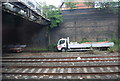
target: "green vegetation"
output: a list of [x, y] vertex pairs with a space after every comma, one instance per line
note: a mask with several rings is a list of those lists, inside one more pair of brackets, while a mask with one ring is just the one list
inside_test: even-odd
[[119, 13], [119, 9], [120, 5], [119, 6], [120, 2], [101, 2], [97, 3], [91, 2], [85, 2], [83, 3], [90, 7], [94, 8], [95, 4], [98, 4], [99, 6], [98, 10], [106, 10], [107, 14], [108, 13], [118, 14]]
[[94, 6], [94, 2], [85, 2], [83, 3], [89, 7], [93, 8]]
[[108, 41], [110, 40], [104, 39], [103, 40], [99, 40], [96, 42], [101, 42]]
[[120, 39], [116, 38], [113, 38], [110, 40], [116, 44], [112, 47], [107, 50], [110, 52], [118, 52], [120, 49]]
[[60, 9], [52, 5], [47, 6], [45, 5], [41, 8], [43, 8], [43, 16], [44, 16], [49, 19], [51, 20], [50, 28], [52, 28], [59, 27], [60, 23], [64, 22], [63, 21], [63, 19], [61, 13], [62, 13]]
[[66, 2], [65, 4], [68, 9], [69, 7], [71, 11], [73, 8], [78, 8], [75, 6], [79, 3], [75, 2]]
[[118, 46], [116, 45], [112, 46], [114, 47], [108, 48], [109, 53], [110, 52], [113, 53], [114, 52], [118, 52], [119, 50]]
[[55, 44], [50, 44], [48, 47], [49, 51], [57, 51], [57, 45]]
[[44, 49], [34, 48], [29, 50], [33, 51], [48, 51], [48, 49]]
[[90, 41], [86, 38], [83, 38], [79, 43], [91, 42], [99, 42], [110, 41], [106, 39], [95, 41]]
[[120, 7], [119, 9], [120, 5], [119, 6], [120, 2], [110, 2], [109, 5], [108, 9], [110, 9], [108, 10], [112, 12], [111, 13], [115, 14], [119, 14]]
[[45, 49], [41, 48], [32, 48], [28, 50], [35, 51], [42, 51], [40, 52], [45, 51], [57, 51], [57, 45], [55, 44], [51, 44], [47, 46], [49, 47]]
[[87, 38], [83, 38], [80, 42], [80, 43], [91, 42], [87, 40]]

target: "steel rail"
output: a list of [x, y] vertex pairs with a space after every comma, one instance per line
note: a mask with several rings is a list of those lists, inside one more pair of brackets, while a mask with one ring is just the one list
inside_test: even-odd
[[[14, 57], [16, 58], [4, 57], [1, 59], [75, 59], [79, 57], [50, 57], [38, 58], [40, 57], [34, 58], [22, 58], [16, 57], [18, 58]], [[88, 57], [80, 57], [81, 59], [84, 58], [107, 58], [116, 57], [120, 57], [120, 56], [92, 56]]]
[[14, 73], [10, 72], [12, 73], [3, 72], [2, 74], [15, 75], [100, 75], [113, 74], [120, 74], [120, 70], [119, 72], [100, 72], [86, 73]]
[[82, 68], [87, 67], [85, 68], [96, 67], [119, 67], [120, 65], [91, 65], [89, 66], [1, 66], [4, 68]]
[[16, 62], [14, 63], [19, 62], [87, 62], [100, 61], [120, 61], [120, 59], [103, 59], [105, 60], [101, 59], [102, 60], [69, 60], [57, 61], [58, 60], [54, 61], [28, 61], [30, 60], [26, 61], [22, 60], [24, 61], [20, 60], [22, 61], [17, 60], [19, 61], [4, 61], [4, 60], [1, 62]]

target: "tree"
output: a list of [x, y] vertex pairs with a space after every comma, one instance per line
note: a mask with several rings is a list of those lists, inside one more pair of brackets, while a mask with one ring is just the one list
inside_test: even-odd
[[62, 15], [61, 14], [61, 10], [53, 5], [45, 6], [47, 5], [43, 6], [43, 15], [47, 18], [51, 20], [50, 28], [54, 28], [59, 26], [59, 24], [63, 22]]
[[103, 9], [107, 10], [107, 12], [111, 13], [118, 14], [119, 10], [119, 8], [120, 4], [119, 6], [120, 2], [85, 2], [83, 3], [90, 7], [95, 7], [96, 5], [96, 8], [100, 9], [98, 10], [103, 10]]
[[69, 7], [72, 11], [73, 8], [78, 8], [75, 6], [79, 3], [75, 2], [66, 2], [65, 4], [68, 9]]

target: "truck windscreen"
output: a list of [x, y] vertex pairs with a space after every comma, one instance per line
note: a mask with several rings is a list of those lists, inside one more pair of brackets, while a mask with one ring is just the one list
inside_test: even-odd
[[65, 42], [65, 40], [61, 40], [59, 44], [64, 44]]

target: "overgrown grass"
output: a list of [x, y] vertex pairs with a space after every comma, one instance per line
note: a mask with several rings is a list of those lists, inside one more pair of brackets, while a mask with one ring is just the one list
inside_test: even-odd
[[87, 38], [83, 38], [79, 43], [91, 42], [92, 41], [87, 40]]
[[48, 49], [44, 49], [34, 48], [29, 50], [33, 51], [48, 51]]
[[57, 44], [52, 44], [48, 45], [48, 50], [51, 51], [57, 51]]
[[104, 39], [103, 40], [99, 40], [96, 42], [103, 42], [108, 41], [110, 40]]
[[108, 51], [111, 52], [116, 52], [120, 51], [120, 39], [116, 38], [112, 38], [111, 41], [112, 43], [113, 41], [115, 45], [114, 46], [109, 48]]
[[101, 42], [110, 41], [106, 39], [95, 41], [90, 41], [86, 39], [83, 39], [83, 40], [78, 43], [80, 43], [91, 42]]

